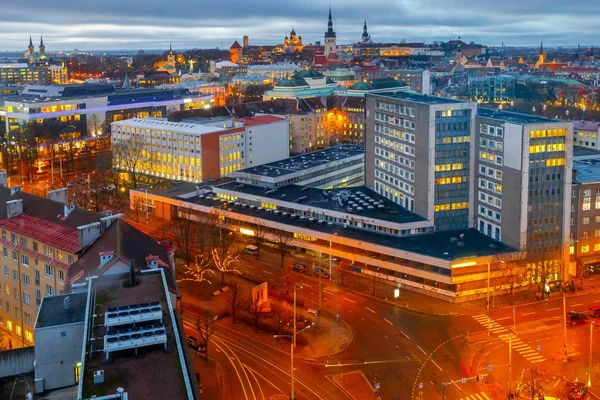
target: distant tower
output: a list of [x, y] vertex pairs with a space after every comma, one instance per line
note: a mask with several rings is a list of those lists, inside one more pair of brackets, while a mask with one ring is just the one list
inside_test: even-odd
[[123, 83], [122, 88], [125, 89], [131, 88], [131, 84], [130, 79], [127, 72], [126, 73]]
[[42, 36], [40, 37], [40, 41], [39, 50], [40, 56], [44, 55], [45, 51], [45, 47], [43, 42], [43, 38]]
[[543, 42], [541, 42], [540, 47], [538, 59], [538, 66], [540, 66], [545, 63], [545, 56], [546, 56], [545, 52], [543, 48]]
[[248, 35], [244, 35], [243, 38], [243, 46], [244, 48], [248, 48], [249, 46], [249, 39]]
[[237, 64], [241, 63], [243, 50], [242, 52], [242, 46], [236, 41], [234, 41], [230, 48], [230, 61], [233, 63]]
[[35, 51], [31, 36], [30, 35], [30, 39], [28, 49], [28, 56], [32, 56], [33, 55]]
[[173, 54], [171, 43], [170, 44], [169, 53], [167, 59], [167, 65], [174, 66], [175, 66], [176, 63], [175, 60], [174, 52]]
[[363, 32], [361, 38], [361, 43], [369, 43], [371, 39], [369, 34], [368, 34], [366, 18], [364, 22]]
[[336, 38], [336, 34], [333, 30], [332, 16], [331, 11], [331, 6], [329, 6], [328, 29], [324, 36], [324, 54], [327, 59], [335, 58], [337, 51]]

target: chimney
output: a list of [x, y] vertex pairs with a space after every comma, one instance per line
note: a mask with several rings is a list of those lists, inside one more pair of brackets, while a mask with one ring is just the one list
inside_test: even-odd
[[71, 311], [70, 306], [70, 296], [66, 296], [63, 300], [63, 307], [65, 312]]
[[59, 188], [61, 189], [51, 190], [53, 191], [48, 191], [48, 199], [56, 201], [62, 203], [66, 205], [68, 202], [67, 188]]
[[136, 282], [135, 275], [135, 261], [136, 260], [132, 259], [130, 261], [130, 283], [129, 281], [130, 286], [128, 287], [134, 287]]
[[159, 256], [157, 256], [150, 254], [149, 256], [145, 258], [147, 267], [151, 269], [157, 269], [158, 267]]
[[10, 192], [11, 196], [17, 193], [17, 192], [21, 192], [22, 191], [22, 187], [20, 186], [15, 186], [10, 189]]
[[115, 254], [115, 251], [105, 251], [99, 253], [100, 259], [100, 268], [107, 264], [110, 260], [112, 260]]
[[22, 214], [23, 212], [23, 200], [21, 199], [16, 199], [18, 200], [14, 200], [8, 201], [6, 202], [7, 208], [7, 218], [12, 218]]
[[72, 211], [76, 208], [75, 204], [65, 204], [64, 207], [64, 216], [67, 217], [69, 216]]
[[79, 247], [83, 249], [85, 247], [89, 245], [101, 235], [101, 228], [102, 226], [100, 222], [96, 222], [90, 224], [79, 226], [77, 228], [78, 237], [78, 241]]

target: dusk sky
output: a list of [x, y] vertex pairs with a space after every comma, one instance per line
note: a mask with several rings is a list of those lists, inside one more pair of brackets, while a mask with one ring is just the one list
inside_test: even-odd
[[[0, 50], [24, 51], [31, 33], [37, 48], [42, 33], [48, 51], [82, 49], [166, 49], [171, 41], [174, 49], [204, 48], [222, 46], [228, 48], [235, 39], [240, 42], [244, 33], [250, 36], [250, 44], [280, 44], [293, 26], [306, 44], [321, 40], [327, 25], [327, 2], [311, 0], [288, 2], [269, 0], [254, 1], [210, 0], [182, 0], [175, 2], [160, 0], [79, 0], [29, 0], [25, 1], [4, 1], [0, 8]], [[546, 46], [577, 45], [587, 46], [599, 40], [597, 18], [600, 13], [600, 2], [596, 0], [559, 1], [551, 0], [374, 0], [367, 1], [349, 0], [344, 1], [334, 0], [332, 4], [334, 26], [339, 44], [357, 42], [362, 32], [363, 19], [367, 18], [370, 34], [375, 42], [449, 40], [460, 35], [463, 40], [493, 45], [537, 45], [543, 39]]]

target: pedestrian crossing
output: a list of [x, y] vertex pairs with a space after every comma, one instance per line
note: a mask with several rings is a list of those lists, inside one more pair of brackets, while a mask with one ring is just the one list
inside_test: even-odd
[[512, 340], [512, 349], [523, 357], [528, 361], [532, 363], [540, 363], [545, 361], [545, 358], [536, 350], [532, 349], [529, 345], [525, 343], [513, 333], [510, 333], [507, 329], [484, 314], [474, 315], [473, 318], [490, 332], [495, 334], [507, 344]]
[[473, 394], [465, 397], [463, 397], [459, 400], [491, 400], [484, 392], [480, 392], [480, 393]]

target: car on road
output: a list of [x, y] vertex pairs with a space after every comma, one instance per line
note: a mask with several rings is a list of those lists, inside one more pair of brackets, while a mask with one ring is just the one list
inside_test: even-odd
[[292, 266], [292, 270], [297, 272], [304, 273], [306, 272], [306, 266], [303, 264], [300, 263], [296, 263]]
[[579, 313], [575, 311], [571, 311], [571, 312], [567, 314], [567, 319], [569, 324], [574, 325], [583, 324], [587, 321], [587, 317], [585, 314]]
[[600, 317], [600, 306], [593, 306], [589, 308], [589, 314], [593, 317]]
[[244, 253], [252, 255], [256, 255], [258, 252], [258, 247], [253, 245], [247, 245], [243, 250]]
[[319, 268], [315, 268], [313, 274], [315, 276], [319, 276], [319, 275], [323, 278], [329, 278], [329, 273], [323, 269]]
[[570, 382], [567, 384], [568, 392], [568, 399], [571, 400], [579, 400], [584, 399], [586, 394], [587, 394], [587, 387], [584, 383], [580, 382]]
[[186, 339], [187, 342], [189, 347], [194, 350], [200, 352], [204, 352], [205, 350], [205, 346], [203, 346], [200, 342], [197, 337], [193, 336], [188, 336]]

